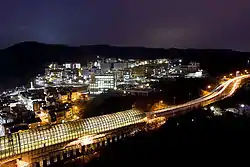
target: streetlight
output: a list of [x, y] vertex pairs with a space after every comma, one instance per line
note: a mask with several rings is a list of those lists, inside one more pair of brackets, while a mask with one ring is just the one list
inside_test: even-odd
[[233, 75], [231, 72], [230, 76], [232, 77]]
[[207, 88], [210, 89], [211, 87], [211, 85], [208, 85]]

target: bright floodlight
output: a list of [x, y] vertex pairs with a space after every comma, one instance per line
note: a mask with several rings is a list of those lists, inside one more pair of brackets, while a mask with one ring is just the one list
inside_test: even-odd
[[243, 104], [241, 104], [240, 107], [244, 108], [246, 106]]

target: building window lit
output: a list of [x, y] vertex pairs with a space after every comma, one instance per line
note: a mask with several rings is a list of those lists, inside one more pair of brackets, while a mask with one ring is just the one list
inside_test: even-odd
[[89, 88], [90, 93], [93, 94], [97, 94], [101, 93], [105, 90], [115, 89], [116, 85], [116, 80], [115, 75], [111, 74], [113, 75], [108, 74], [106, 75], [95, 75], [92, 83], [90, 83]]

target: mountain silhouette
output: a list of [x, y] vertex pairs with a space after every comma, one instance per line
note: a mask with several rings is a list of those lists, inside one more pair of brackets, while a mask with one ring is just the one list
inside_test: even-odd
[[248, 58], [250, 57], [250, 53], [223, 49], [182, 49], [172, 48], [168, 49], [160, 48], [130, 47], [121, 47], [105, 45], [86, 45], [75, 47], [64, 45], [47, 44], [35, 42], [23, 42], [4, 49], [0, 50], [0, 87], [3, 89], [18, 86], [25, 84], [39, 73], [43, 74], [45, 68], [49, 63], [54, 62], [64, 63], [67, 62], [79, 62], [83, 64], [87, 62], [95, 59], [97, 55], [104, 57], [117, 57], [125, 59], [130, 58], [138, 59], [177, 58], [183, 58], [185, 63], [189, 63], [191, 61], [196, 61], [200, 62], [203, 69], [207, 69], [211, 75], [217, 75], [224, 72], [228, 72], [231, 70], [235, 70], [240, 67], [246, 67]]

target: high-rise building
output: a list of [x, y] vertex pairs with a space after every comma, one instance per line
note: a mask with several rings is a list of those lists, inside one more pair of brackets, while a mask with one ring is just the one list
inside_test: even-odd
[[99, 94], [104, 92], [105, 91], [109, 90], [116, 89], [116, 79], [115, 74], [105, 74], [101, 75], [94, 75], [91, 80], [91, 82], [89, 86], [89, 90], [90, 94]]

